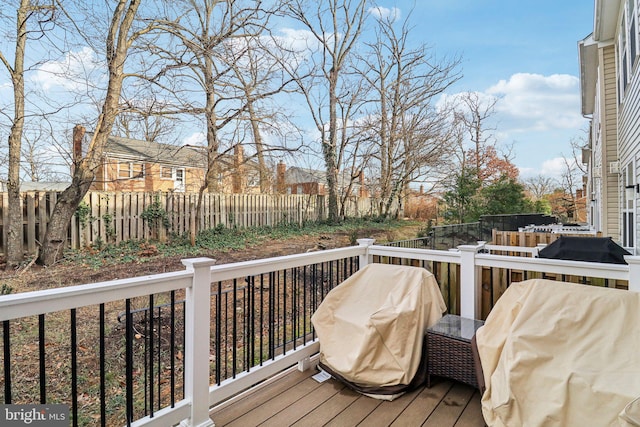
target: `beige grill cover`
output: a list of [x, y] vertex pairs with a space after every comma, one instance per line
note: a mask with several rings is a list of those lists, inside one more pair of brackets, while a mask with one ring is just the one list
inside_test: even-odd
[[482, 398], [482, 409], [485, 420], [489, 426], [616, 426], [623, 422], [618, 416], [630, 402], [640, 395], [640, 294], [627, 291], [538, 279], [512, 284], [500, 298], [482, 327], [477, 331], [476, 338], [487, 389]]
[[424, 331], [441, 317], [446, 307], [439, 288], [433, 275], [423, 268], [380, 264], [369, 264], [329, 292], [311, 319], [320, 341], [321, 361], [349, 381], [362, 386], [387, 386], [410, 383], [417, 370], [421, 357]]

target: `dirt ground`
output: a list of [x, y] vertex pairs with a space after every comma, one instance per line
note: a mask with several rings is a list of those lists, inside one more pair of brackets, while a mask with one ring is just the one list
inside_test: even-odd
[[[49, 267], [43, 267], [35, 264], [17, 271], [4, 271], [4, 265], [0, 265], [0, 288], [4, 285], [12, 288], [12, 293], [54, 288], [82, 284], [181, 270], [185, 269], [181, 261], [186, 256], [147, 257], [143, 262], [130, 262], [97, 268], [65, 262]], [[349, 233], [339, 232], [314, 236], [302, 236], [285, 240], [270, 240], [258, 246], [237, 250], [197, 255], [213, 258], [220, 264], [251, 260], [349, 246], [350, 242]], [[384, 242], [415, 238], [419, 226], [415, 222], [403, 227], [390, 230], [385, 228], [362, 230], [357, 234], [363, 237], [374, 238], [378, 242]]]

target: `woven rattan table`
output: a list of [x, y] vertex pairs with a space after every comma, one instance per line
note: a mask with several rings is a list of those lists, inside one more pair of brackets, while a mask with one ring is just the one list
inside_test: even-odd
[[431, 387], [431, 375], [446, 377], [468, 384], [474, 387], [478, 387], [471, 347], [471, 340], [477, 329], [485, 323], [483, 321], [464, 318], [456, 315], [445, 315], [434, 325], [427, 329], [426, 335], [427, 359], [427, 387]]

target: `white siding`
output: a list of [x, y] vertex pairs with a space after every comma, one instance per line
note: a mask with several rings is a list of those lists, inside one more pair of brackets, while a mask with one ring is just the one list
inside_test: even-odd
[[599, 54], [600, 62], [599, 78], [601, 79], [600, 92], [600, 121], [601, 146], [599, 148], [602, 164], [602, 179], [601, 190], [603, 235], [612, 237], [616, 241], [620, 239], [619, 180], [619, 175], [609, 173], [609, 164], [618, 159], [617, 107], [616, 84], [615, 52], [614, 46], [610, 45], [601, 49]]

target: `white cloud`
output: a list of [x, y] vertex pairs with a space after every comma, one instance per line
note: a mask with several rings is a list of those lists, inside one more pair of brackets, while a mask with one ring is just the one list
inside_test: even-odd
[[[76, 90], [84, 88], [88, 86], [90, 80], [93, 85], [105, 77], [104, 71], [100, 71], [101, 65], [93, 50], [88, 47], [85, 47], [79, 51], [72, 51], [67, 53], [64, 58], [59, 61], [50, 61], [43, 64], [38, 68], [32, 78], [33, 82], [40, 85], [44, 91], [48, 91], [59, 88], [61, 89]], [[96, 71], [100, 73], [98, 76], [95, 75]]]
[[[570, 152], [569, 140], [582, 133], [587, 121], [580, 115], [580, 97], [579, 78], [564, 74], [544, 75], [529, 73], [517, 73], [504, 80], [500, 80], [494, 85], [482, 92], [475, 92], [481, 102], [498, 98], [493, 115], [487, 120], [486, 124], [499, 146], [512, 146], [513, 161], [519, 167], [522, 178], [541, 174], [558, 179], [566, 167], [562, 158], [563, 152]], [[461, 93], [444, 95], [439, 101], [439, 107], [455, 102]]]
[[[540, 168], [524, 167], [519, 168], [521, 178], [524, 179], [540, 175], [552, 178], [558, 181], [561, 181], [562, 177], [567, 171], [567, 167], [564, 157], [554, 157], [542, 161]], [[574, 159], [568, 159], [569, 163], [569, 166], [575, 169], [576, 165]]]
[[320, 46], [319, 42], [315, 37], [311, 31], [303, 29], [283, 28], [279, 31], [284, 35], [275, 37], [280, 44], [294, 52], [303, 52], [309, 49], [314, 50]]
[[206, 136], [204, 132], [194, 132], [194, 133], [187, 137], [183, 139], [182, 144], [182, 145], [199, 146], [206, 146]]
[[563, 74], [545, 76], [538, 74], [519, 73], [512, 75], [508, 80], [501, 80], [495, 85], [486, 90], [487, 94], [501, 98], [496, 105], [496, 113], [500, 113], [501, 127], [506, 126], [512, 132], [543, 131], [555, 129], [569, 129], [578, 128], [585, 122], [580, 113], [580, 100], [579, 79], [574, 76]]
[[395, 7], [391, 8], [387, 8], [379, 6], [369, 8], [368, 12], [372, 15], [378, 19], [384, 19], [393, 22], [397, 21], [401, 17], [401, 13], [400, 9]]

